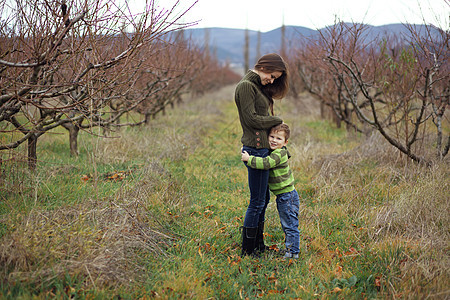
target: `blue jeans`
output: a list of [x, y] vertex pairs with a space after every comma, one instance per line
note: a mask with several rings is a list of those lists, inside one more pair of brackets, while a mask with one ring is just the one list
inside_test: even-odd
[[299, 254], [299, 243], [300, 239], [299, 234], [299, 228], [298, 230], [299, 222], [298, 218], [299, 212], [299, 196], [296, 190], [293, 191], [277, 195], [276, 201], [282, 228], [285, 234], [285, 245], [287, 251], [293, 254]]
[[[265, 212], [270, 199], [270, 194], [268, 186], [269, 172], [268, 170], [260, 170], [251, 168], [245, 163], [247, 167], [248, 171], [248, 180], [250, 192], [250, 201], [245, 215], [244, 224], [245, 227], [258, 227], [259, 222], [263, 222], [265, 219]], [[269, 149], [258, 149], [246, 146], [243, 146], [243, 151], [247, 151], [250, 155], [260, 157], [265, 157], [269, 155]]]

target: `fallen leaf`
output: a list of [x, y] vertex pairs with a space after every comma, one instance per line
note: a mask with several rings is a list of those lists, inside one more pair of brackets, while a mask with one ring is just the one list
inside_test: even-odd
[[120, 176], [116, 173], [112, 174], [114, 175], [108, 177], [108, 178], [113, 180], [118, 178]]
[[271, 283], [272, 283], [276, 286], [278, 285], [278, 281], [276, 276], [275, 275], [275, 274], [270, 275], [272, 276], [267, 277], [268, 281]]
[[269, 250], [274, 250], [272, 251], [278, 252], [280, 250], [276, 244], [269, 246]]
[[208, 243], [206, 243], [204, 247], [205, 251], [206, 252], [210, 250], [211, 248], [210, 244]]
[[226, 226], [224, 226], [220, 228], [216, 231], [220, 231], [221, 232], [225, 230], [226, 228]]
[[342, 277], [342, 267], [343, 266], [337, 265], [335, 273], [336, 273], [336, 275], [340, 277], [341, 275]]
[[241, 259], [239, 256], [236, 260], [231, 259], [233, 258], [229, 256], [228, 258], [228, 262], [231, 266], [236, 265], [238, 265], [240, 263]]
[[223, 254], [229, 251], [230, 249], [231, 251], [231, 247], [228, 247], [226, 248], [219, 253]]
[[375, 286], [380, 287], [381, 286], [381, 282], [380, 277], [375, 277]]
[[268, 277], [268, 280], [269, 282], [273, 282], [277, 280], [277, 276], [276, 278], [275, 274], [272, 274], [272, 275]]

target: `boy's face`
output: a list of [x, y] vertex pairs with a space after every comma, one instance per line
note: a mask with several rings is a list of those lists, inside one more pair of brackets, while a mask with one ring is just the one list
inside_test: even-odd
[[285, 132], [283, 131], [271, 131], [268, 137], [271, 150], [280, 149], [284, 146], [286, 146], [288, 142], [285, 138]]

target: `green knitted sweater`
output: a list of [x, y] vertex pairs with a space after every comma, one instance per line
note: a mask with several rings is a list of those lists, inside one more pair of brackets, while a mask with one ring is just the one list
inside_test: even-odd
[[273, 150], [269, 156], [265, 157], [260, 157], [250, 156], [247, 165], [252, 168], [257, 169], [269, 170], [269, 189], [276, 195], [289, 192], [295, 190], [294, 183], [294, 178], [292, 172], [289, 167], [288, 160], [291, 157], [286, 147], [281, 148], [283, 149], [277, 149]]
[[282, 119], [278, 117], [269, 115], [270, 99], [261, 91], [262, 85], [259, 75], [250, 70], [241, 80], [237, 85], [235, 91], [235, 102], [238, 109], [240, 122], [243, 132], [241, 140], [242, 144], [253, 148], [269, 148], [267, 132], [271, 127], [282, 123]]

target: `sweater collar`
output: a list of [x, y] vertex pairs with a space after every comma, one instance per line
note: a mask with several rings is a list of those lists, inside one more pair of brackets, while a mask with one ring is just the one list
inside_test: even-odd
[[244, 80], [247, 80], [252, 82], [256, 84], [260, 87], [262, 87], [261, 79], [259, 75], [253, 71], [252, 70], [248, 70], [245, 76], [244, 75]]

